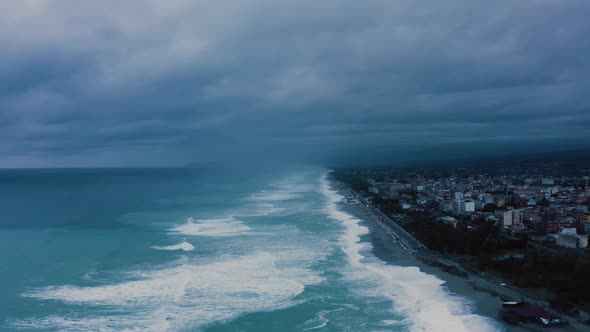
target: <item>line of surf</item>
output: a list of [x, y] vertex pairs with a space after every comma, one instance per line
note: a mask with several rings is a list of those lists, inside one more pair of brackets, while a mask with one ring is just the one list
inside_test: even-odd
[[483, 331], [503, 331], [502, 327], [491, 319], [473, 313], [473, 307], [468, 300], [451, 294], [443, 285], [444, 281], [432, 275], [426, 274], [416, 267], [406, 267], [390, 265], [372, 256], [362, 254], [371, 248], [371, 244], [361, 242], [361, 236], [369, 233], [369, 229], [361, 224], [361, 220], [339, 209], [339, 204], [345, 198], [332, 188], [328, 179], [329, 172], [325, 172], [320, 179], [320, 190], [326, 198], [325, 213], [332, 219], [341, 223], [344, 227], [344, 231], [341, 236], [341, 246], [352, 267], [363, 272], [367, 278], [375, 282], [375, 288], [373, 294], [384, 296], [392, 301], [394, 311], [404, 316], [411, 327], [413, 331], [451, 331], [458, 332]]

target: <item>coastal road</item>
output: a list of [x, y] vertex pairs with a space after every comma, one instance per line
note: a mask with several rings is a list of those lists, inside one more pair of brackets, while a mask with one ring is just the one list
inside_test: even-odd
[[345, 186], [347, 192], [351, 195], [354, 195], [359, 201], [368, 211], [375, 221], [383, 228], [407, 251], [412, 254], [413, 254], [420, 250], [427, 250], [429, 249], [417, 240], [400, 226], [395, 223], [391, 218], [375, 207], [371, 203], [356, 192]]
[[421, 256], [427, 256], [446, 266], [451, 266], [464, 273], [468, 280], [474, 288], [491, 293], [495, 293], [499, 295], [503, 298], [517, 301], [524, 300], [533, 303], [538, 302], [525, 296], [516, 289], [512, 289], [512, 285], [501, 285], [499, 281], [486, 278], [464, 268], [458, 263], [450, 259], [445, 259], [438, 254], [429, 250], [429, 249], [378, 209], [356, 192], [344, 185], [345, 190], [351, 195], [354, 195], [367, 210], [370, 216], [394, 238], [407, 251], [412, 254], [416, 254], [419, 250]]

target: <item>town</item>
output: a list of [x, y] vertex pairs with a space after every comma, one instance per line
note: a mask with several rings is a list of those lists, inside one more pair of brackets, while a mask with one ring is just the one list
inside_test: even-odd
[[532, 299], [549, 304], [551, 308], [577, 318], [590, 307], [590, 286], [586, 281], [590, 273], [590, 250], [587, 245], [590, 231], [590, 170], [577, 168], [559, 163], [542, 163], [533, 167], [529, 165], [494, 165], [490, 167], [387, 169], [341, 169], [335, 172], [335, 178], [387, 216], [396, 226], [400, 226], [426, 247], [428, 251], [450, 259], [466, 271], [504, 285], [505, 282], [525, 298]]
[[508, 234], [527, 236], [528, 240], [554, 248], [559, 247], [584, 249], [589, 245], [587, 235], [590, 231], [590, 213], [588, 207], [588, 201], [590, 197], [590, 175], [579, 178], [564, 177], [560, 178], [525, 176], [490, 176], [482, 175], [463, 178], [452, 177], [439, 179], [426, 178], [418, 174], [400, 178], [367, 178], [368, 192], [389, 199], [398, 199], [401, 209], [408, 212], [429, 210], [437, 213], [439, 221], [450, 225], [454, 228], [461, 227], [472, 229], [478, 225], [477, 221], [484, 220], [499, 226]]

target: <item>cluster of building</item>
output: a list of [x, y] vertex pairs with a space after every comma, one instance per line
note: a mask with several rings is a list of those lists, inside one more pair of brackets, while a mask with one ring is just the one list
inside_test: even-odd
[[369, 184], [369, 189], [372, 193], [399, 200], [402, 209], [411, 210], [421, 210], [428, 209], [438, 215], [438, 220], [457, 227], [458, 223], [467, 220], [484, 220], [498, 224], [504, 231], [514, 234], [526, 234], [535, 239], [549, 241], [554, 241], [557, 245], [573, 248], [585, 248], [588, 244], [587, 236], [590, 232], [590, 214], [589, 210], [590, 188], [590, 176], [572, 177], [565, 176], [553, 177], [510, 175], [485, 175], [434, 177], [418, 173], [410, 173], [403, 176], [389, 175], [365, 176]]

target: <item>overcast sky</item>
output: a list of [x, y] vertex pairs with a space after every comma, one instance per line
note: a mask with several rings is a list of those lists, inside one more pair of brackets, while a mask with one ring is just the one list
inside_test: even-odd
[[21, 0], [0, 2], [0, 167], [170, 165], [190, 162], [255, 158], [289, 158], [323, 163], [364, 158], [409, 158], [415, 154], [467, 153], [489, 149], [565, 147], [588, 144], [590, 136], [590, 0], [480, 1], [467, 0], [375, 1], [268, 0], [218, 1], [149, 0], [137, 1]]

